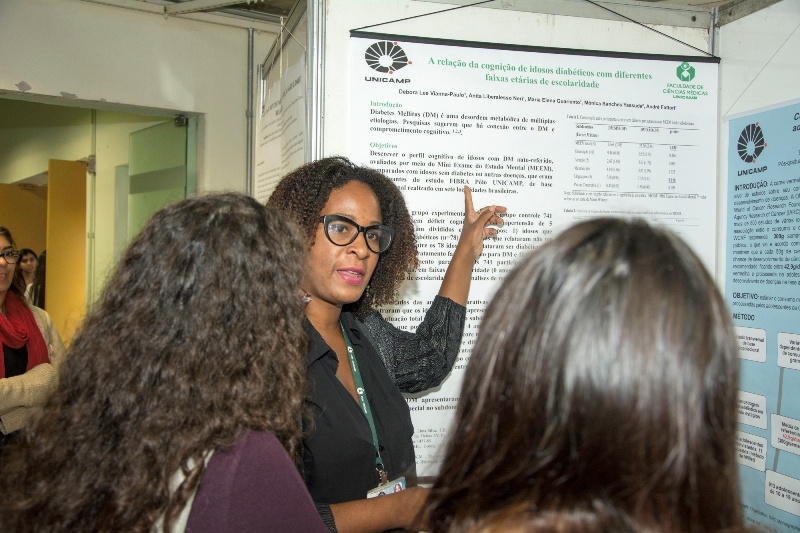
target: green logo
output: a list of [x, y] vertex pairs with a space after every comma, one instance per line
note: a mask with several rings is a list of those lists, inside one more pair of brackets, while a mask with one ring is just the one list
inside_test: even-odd
[[694, 79], [696, 73], [694, 67], [687, 62], [684, 62], [677, 67], [677, 77], [683, 82], [688, 82]]

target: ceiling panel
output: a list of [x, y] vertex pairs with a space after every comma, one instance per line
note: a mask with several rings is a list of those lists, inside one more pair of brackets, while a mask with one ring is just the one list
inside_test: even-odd
[[[494, 4], [482, 4], [486, 8], [507, 8], [529, 11], [601, 18], [610, 18], [614, 16], [608, 10], [620, 13], [640, 22], [671, 25], [709, 27], [712, 9], [719, 8], [719, 23], [729, 22], [775, 3], [780, 0], [594, 0], [590, 2], [586, 0], [499, 0]], [[306, 0], [118, 0], [129, 4], [138, 2], [163, 6], [168, 14], [193, 13], [210, 13], [231, 15], [246, 19], [277, 23], [289, 16], [294, 6], [301, 1], [304, 5]], [[436, 4], [452, 4], [465, 5], [475, 3], [477, 0], [416, 0]], [[595, 15], [601, 11], [593, 3], [606, 9], [605, 15]], [[104, 0], [104, 2], [113, 4], [115, 0]], [[637, 16], [643, 12], [647, 15]], [[377, 3], [383, 0], [372, 0]]]

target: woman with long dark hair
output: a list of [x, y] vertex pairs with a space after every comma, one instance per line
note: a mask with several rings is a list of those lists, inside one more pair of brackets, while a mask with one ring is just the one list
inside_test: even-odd
[[707, 270], [687, 245], [669, 231], [652, 227], [643, 221], [606, 218], [578, 223], [523, 259], [507, 277], [488, 307], [465, 374], [458, 409], [441, 470], [428, 501], [431, 532], [710, 532], [733, 531], [743, 527], [735, 457], [739, 357], [727, 307]]
[[45, 305], [46, 277], [46, 252], [44, 249], [38, 257], [33, 281], [29, 288], [26, 289], [26, 295], [32, 304], [40, 308], [44, 309]]
[[291, 458], [297, 456], [305, 386], [303, 311], [298, 289], [304, 250], [294, 228], [282, 215], [243, 195], [223, 194], [182, 201], [156, 213], [131, 244], [106, 286], [102, 297], [75, 336], [61, 369], [60, 384], [34, 425], [9, 448], [0, 468], [0, 522], [4, 531], [317, 531], [325, 530]]
[[24, 252], [16, 250], [12, 234], [8, 228], [0, 225], [0, 346], [0, 448], [16, 436], [16, 432], [26, 426], [35, 408], [41, 406], [54, 388], [57, 380], [57, 366], [64, 354], [65, 347], [49, 315], [43, 310], [30, 304], [25, 295], [24, 279], [18, 269]]

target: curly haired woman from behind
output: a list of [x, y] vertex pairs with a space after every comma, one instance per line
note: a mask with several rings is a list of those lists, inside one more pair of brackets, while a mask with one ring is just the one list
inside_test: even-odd
[[456, 418], [440, 474], [427, 504], [432, 532], [641, 533], [706, 533], [744, 530], [735, 457], [739, 366], [737, 348], [726, 304], [700, 260], [679, 237], [641, 221], [606, 218], [578, 223], [523, 259], [508, 276], [486, 310], [465, 376]]
[[326, 531], [290, 457], [297, 453], [305, 382], [302, 302], [297, 292], [304, 249], [294, 229], [278, 213], [243, 195], [225, 194], [186, 200], [158, 212], [130, 245], [97, 304], [74, 339], [61, 368], [60, 385], [32, 427], [9, 448], [0, 467], [0, 522], [4, 531], [266, 531], [313, 532]]

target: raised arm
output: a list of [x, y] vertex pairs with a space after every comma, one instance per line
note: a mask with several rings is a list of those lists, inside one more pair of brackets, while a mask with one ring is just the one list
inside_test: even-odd
[[458, 354], [463, 333], [466, 313], [466, 305], [474, 263], [482, 252], [484, 239], [496, 235], [497, 231], [494, 227], [503, 223], [501, 214], [507, 212], [504, 206], [489, 206], [475, 212], [470, 188], [465, 186], [465, 209], [464, 220], [459, 241], [446, 271], [438, 294], [415, 332], [408, 332], [395, 327], [387, 321], [376, 310], [365, 319], [366, 328], [378, 352], [395, 384], [404, 392], [420, 392], [436, 386], [441, 382], [453, 366]]
[[465, 324], [466, 308], [447, 298], [436, 296], [424, 319], [414, 332], [404, 331], [392, 325], [377, 311], [368, 315], [364, 323], [367, 331], [392, 380], [401, 391], [409, 393], [420, 392], [436, 386], [441, 382], [453, 366], [458, 354]]
[[503, 225], [502, 214], [506, 212], [506, 207], [495, 205], [484, 207], [477, 211], [474, 209], [471, 191], [469, 187], [465, 185], [464, 190], [465, 201], [464, 220], [459, 241], [446, 271], [438, 294], [451, 300], [465, 307], [467, 301], [474, 264], [483, 251], [483, 240], [497, 234], [496, 226]]

